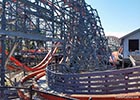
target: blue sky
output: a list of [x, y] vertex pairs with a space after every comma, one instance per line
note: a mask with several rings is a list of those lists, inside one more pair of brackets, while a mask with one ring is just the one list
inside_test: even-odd
[[84, 0], [89, 4], [95, 9], [97, 9], [99, 16], [101, 20], [102, 25], [104, 29], [105, 33], [106, 36], [111, 35], [119, 37], [121, 37], [139, 28], [140, 28], [140, 0]]

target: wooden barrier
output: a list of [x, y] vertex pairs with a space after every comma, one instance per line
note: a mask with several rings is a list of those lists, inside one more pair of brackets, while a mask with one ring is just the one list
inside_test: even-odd
[[140, 91], [140, 67], [136, 67], [124, 69], [118, 70], [111, 70], [99, 72], [87, 73], [82, 73], [78, 74], [78, 73], [71, 74], [65, 73], [61, 73], [60, 69], [61, 69], [59, 65], [59, 68], [55, 68], [54, 66], [49, 66], [47, 69], [48, 84], [51, 89], [58, 92], [61, 92], [69, 94], [112, 94], [125, 93], [136, 92]]

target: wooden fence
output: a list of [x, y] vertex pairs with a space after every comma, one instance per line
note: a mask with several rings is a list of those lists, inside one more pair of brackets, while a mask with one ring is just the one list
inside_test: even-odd
[[47, 69], [48, 84], [49, 88], [55, 91], [70, 94], [113, 94], [122, 93], [135, 92], [140, 91], [140, 67], [134, 67], [125, 69], [117, 70], [111, 70], [99, 72], [87, 73], [75, 74], [61, 73], [59, 68], [58, 67], [61, 67], [59, 65], [57, 68], [51, 66], [50, 65]]

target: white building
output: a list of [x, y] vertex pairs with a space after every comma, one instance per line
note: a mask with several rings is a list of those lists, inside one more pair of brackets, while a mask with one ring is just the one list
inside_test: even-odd
[[126, 35], [121, 38], [123, 47], [123, 54], [124, 58], [128, 58], [130, 54], [131, 55], [140, 55], [140, 28]]
[[108, 44], [110, 48], [112, 51], [113, 53], [113, 51], [117, 51], [120, 46], [120, 42], [121, 42], [119, 38], [114, 36], [107, 36]]

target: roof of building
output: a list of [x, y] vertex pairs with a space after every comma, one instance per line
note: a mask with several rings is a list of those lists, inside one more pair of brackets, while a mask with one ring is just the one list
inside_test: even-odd
[[119, 38], [115, 36], [110, 35], [105, 37], [110, 38], [119, 39]]
[[120, 38], [121, 39], [127, 38], [128, 37], [136, 33], [140, 32], [140, 28], [138, 29], [137, 29], [131, 32]]

